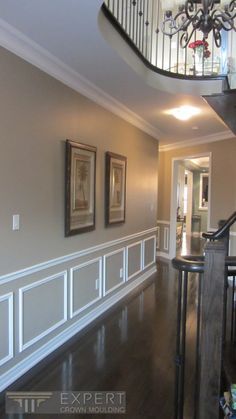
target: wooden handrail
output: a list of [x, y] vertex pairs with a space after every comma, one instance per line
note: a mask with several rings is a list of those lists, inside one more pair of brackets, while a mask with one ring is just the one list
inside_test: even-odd
[[205, 233], [202, 234], [202, 237], [208, 239], [212, 240], [216, 240], [221, 239], [226, 237], [228, 233], [230, 228], [236, 221], [236, 212], [234, 212], [216, 232], [210, 233], [209, 232]]
[[[177, 257], [172, 260], [173, 267], [179, 271], [178, 302], [177, 319], [176, 370], [175, 419], [184, 419], [184, 391], [185, 387], [184, 380], [185, 372], [186, 321], [188, 285], [188, 274], [189, 272], [198, 274], [197, 289], [197, 296], [196, 349], [195, 390], [195, 403], [193, 411], [193, 417], [200, 419], [219, 419], [219, 401], [221, 381], [221, 373], [223, 350], [223, 343], [225, 339], [226, 303], [227, 276], [236, 276], [236, 256], [226, 256], [227, 250], [223, 240], [211, 240], [205, 244], [204, 252], [204, 256], [191, 256]], [[224, 231], [232, 225], [235, 213], [230, 218], [224, 225]]]

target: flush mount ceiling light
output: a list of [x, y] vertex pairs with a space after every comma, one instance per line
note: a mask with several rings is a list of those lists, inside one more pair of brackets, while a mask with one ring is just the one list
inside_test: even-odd
[[236, 16], [236, 0], [166, 0], [161, 0], [162, 6], [164, 13], [164, 18], [161, 29], [163, 33], [171, 37], [177, 33], [182, 32], [180, 39], [180, 43], [181, 47], [186, 48], [194, 34], [198, 31], [202, 32], [203, 40], [207, 39], [210, 32], [212, 32], [215, 43], [217, 47], [221, 47], [221, 30], [229, 31], [232, 30], [236, 31], [234, 20]]
[[192, 107], [192, 106], [185, 105], [178, 108], [174, 108], [169, 110], [165, 112], [167, 115], [171, 115], [173, 116], [177, 119], [182, 121], [186, 121], [193, 117], [194, 116], [198, 115], [201, 112], [199, 108]]

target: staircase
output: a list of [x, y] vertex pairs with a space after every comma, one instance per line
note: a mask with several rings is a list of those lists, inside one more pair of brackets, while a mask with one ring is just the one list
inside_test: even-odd
[[196, 342], [195, 357], [195, 377], [192, 390], [195, 395], [195, 402], [192, 414], [193, 419], [219, 419], [219, 410], [220, 398], [225, 390], [229, 390], [232, 383], [235, 383], [236, 373], [235, 361], [236, 325], [235, 289], [236, 273], [236, 256], [228, 256], [229, 250], [230, 227], [236, 222], [236, 211], [225, 221], [221, 220], [219, 224], [220, 228], [215, 233], [204, 233], [203, 237], [207, 240], [204, 250], [204, 256], [186, 256], [174, 258], [172, 262], [174, 267], [179, 271], [178, 286], [178, 303], [176, 345], [176, 382], [175, 405], [175, 419], [185, 419], [185, 379], [187, 372], [185, 368], [186, 354], [189, 349], [188, 344], [188, 337], [186, 333], [188, 297], [189, 280], [192, 273], [198, 276], [198, 293], [196, 301], [196, 331], [195, 338]]
[[203, 96], [204, 98], [207, 102], [224, 122], [235, 135], [236, 135], [236, 89], [229, 89], [220, 94], [215, 94], [207, 96]]

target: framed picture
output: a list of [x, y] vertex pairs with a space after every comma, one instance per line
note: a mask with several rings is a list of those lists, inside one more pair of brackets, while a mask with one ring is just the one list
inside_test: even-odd
[[126, 174], [127, 158], [123, 156], [109, 152], [107, 152], [105, 158], [106, 158], [105, 177], [105, 223], [108, 227], [108, 225], [116, 224], [125, 222], [125, 215], [126, 193]]
[[86, 145], [68, 140], [66, 142], [66, 180], [65, 231], [65, 235], [68, 236], [90, 231], [95, 229], [95, 194], [96, 172], [96, 147]]
[[199, 209], [202, 210], [208, 210], [208, 192], [209, 174], [207, 173], [200, 173], [200, 179], [199, 198]]

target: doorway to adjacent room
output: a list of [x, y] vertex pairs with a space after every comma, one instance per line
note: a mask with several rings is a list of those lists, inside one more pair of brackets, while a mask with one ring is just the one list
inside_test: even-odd
[[200, 247], [202, 233], [210, 229], [209, 223], [210, 203], [211, 167], [211, 154], [208, 153], [199, 155], [188, 156], [172, 160], [172, 185], [171, 214], [170, 237], [170, 258], [175, 257], [176, 253], [181, 254], [187, 254], [190, 247], [192, 247], [191, 241], [199, 241]]

